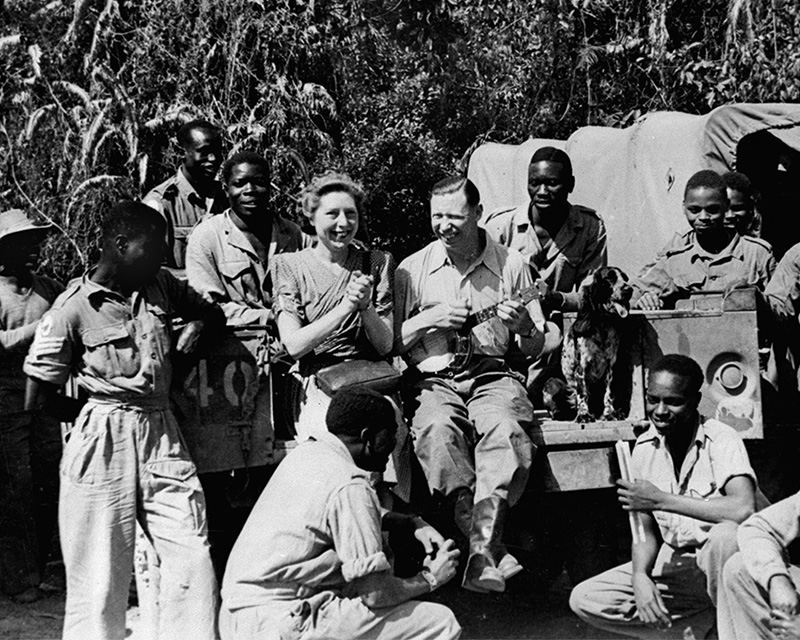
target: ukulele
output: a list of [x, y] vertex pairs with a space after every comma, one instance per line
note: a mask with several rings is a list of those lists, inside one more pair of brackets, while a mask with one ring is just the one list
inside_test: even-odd
[[[466, 368], [474, 354], [474, 345], [472, 339], [472, 329], [496, 316], [498, 303], [469, 315], [459, 330], [437, 330], [423, 336], [409, 351], [408, 360], [417, 370], [423, 373], [447, 377], [452, 377]], [[533, 285], [517, 293], [512, 299], [526, 304], [535, 299], [541, 299], [545, 290], [541, 281], [537, 281]]]

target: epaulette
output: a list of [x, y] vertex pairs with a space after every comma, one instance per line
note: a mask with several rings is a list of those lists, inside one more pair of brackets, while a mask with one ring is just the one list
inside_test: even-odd
[[172, 181], [164, 190], [162, 193], [162, 199], [174, 200], [179, 194], [179, 190], [176, 182]]
[[663, 256], [668, 257], [675, 255], [685, 252], [694, 247], [694, 243], [690, 243], [685, 245], [677, 247], [672, 248], [667, 250]]
[[773, 250], [772, 245], [767, 241], [761, 238], [743, 235], [741, 238], [746, 241], [751, 242], [760, 246], [766, 249], [772, 254]]
[[481, 221], [485, 224], [494, 219], [502, 215], [507, 213], [512, 212], [518, 208], [518, 206], [514, 206], [510, 207], [501, 207], [493, 210]]
[[583, 205], [577, 204], [573, 204], [572, 206], [574, 210], [576, 210], [581, 213], [599, 219], [601, 219], [597, 211], [589, 207]]
[[77, 294], [82, 284], [82, 278], [76, 277], [69, 282], [64, 290], [57, 298], [54, 302], [51, 308], [54, 309], [62, 309], [70, 298]]

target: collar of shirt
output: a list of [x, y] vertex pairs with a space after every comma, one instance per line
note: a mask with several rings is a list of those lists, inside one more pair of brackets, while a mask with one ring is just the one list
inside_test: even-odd
[[[233, 246], [251, 255], [254, 260], [259, 260], [258, 256], [250, 241], [244, 233], [235, 223], [232, 219], [232, 212], [230, 208], [220, 215], [224, 215], [223, 231], [228, 237], [228, 243]], [[269, 250], [269, 258], [271, 259], [275, 253], [281, 252], [291, 241], [291, 226], [279, 216], [273, 216], [273, 220]]]
[[[498, 244], [482, 229], [478, 230], [485, 241], [485, 247], [479, 256], [467, 269], [463, 276], [464, 277], [468, 276], [478, 265], [482, 264], [499, 278], [502, 278], [502, 270], [501, 263], [498, 253]], [[444, 267], [452, 264], [445, 248], [441, 241], [437, 241], [433, 246], [429, 270], [429, 275]]]
[[336, 454], [355, 467], [354, 475], [367, 479], [371, 476], [368, 472], [358, 467], [346, 445], [335, 435], [321, 429], [315, 431], [311, 437], [312, 441], [315, 441], [325, 445], [334, 451]]
[[[112, 298], [121, 301], [126, 302], [125, 296], [118, 292], [112, 290], [92, 280], [91, 275], [96, 272], [96, 267], [93, 267], [81, 276], [81, 286], [87, 288], [87, 298], [91, 299], [97, 299]], [[141, 291], [136, 291], [132, 294], [132, 298], [138, 295]]]
[[[178, 169], [175, 181], [176, 186], [183, 197], [195, 205], [204, 209], [208, 208], [206, 200], [199, 195], [194, 187], [190, 182], [186, 174], [183, 165]], [[209, 192], [213, 194], [219, 193], [221, 189], [221, 185], [214, 179], [213, 187]]]
[[[679, 484], [683, 484], [684, 480], [697, 458], [697, 454], [698, 450], [706, 446], [706, 440], [712, 440], [711, 436], [707, 431], [704, 426], [705, 419], [698, 414], [694, 437], [694, 442], [695, 446], [690, 449], [684, 459], [680, 470]], [[658, 432], [654, 425], [651, 424], [650, 428], [638, 438], [637, 444], [641, 444], [652, 442], [655, 448], [662, 449], [668, 452], [669, 451], [666, 447], [665, 436]]]
[[742, 253], [740, 250], [741, 238], [738, 234], [734, 234], [733, 238], [725, 248], [720, 252], [716, 254], [710, 253], [703, 249], [695, 239], [692, 245], [692, 254], [690, 257], [691, 262], [695, 262], [699, 260], [706, 261], [712, 264], [719, 263], [735, 259], [742, 259]]
[[[551, 241], [548, 246], [548, 257], [551, 258], [560, 252], [560, 247], [564, 247], [576, 237], [584, 225], [583, 215], [580, 214], [573, 205], [567, 203], [569, 208], [567, 217], [557, 234], [555, 238], [551, 238]], [[531, 221], [531, 210], [534, 205], [532, 202], [526, 207], [519, 207], [514, 214], [514, 223], [517, 227], [519, 233], [525, 233], [528, 228], [533, 228]], [[535, 233], [532, 234], [541, 250], [541, 245]]]

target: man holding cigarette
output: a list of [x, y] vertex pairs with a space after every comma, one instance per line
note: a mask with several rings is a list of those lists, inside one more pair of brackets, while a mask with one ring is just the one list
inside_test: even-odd
[[755, 510], [756, 480], [742, 440], [733, 429], [713, 419], [705, 419], [698, 412], [704, 375], [698, 364], [689, 357], [674, 354], [665, 356], [650, 369], [646, 395], [646, 410], [651, 428], [637, 439], [632, 455], [631, 472], [635, 481], [618, 480], [618, 495], [624, 509], [637, 514], [631, 562], [590, 578], [574, 588], [569, 601], [573, 611], [588, 623], [611, 632], [642, 638], [688, 637], [687, 627], [698, 638], [704, 638], [714, 622], [713, 610], [724, 564], [737, 550], [736, 527]]

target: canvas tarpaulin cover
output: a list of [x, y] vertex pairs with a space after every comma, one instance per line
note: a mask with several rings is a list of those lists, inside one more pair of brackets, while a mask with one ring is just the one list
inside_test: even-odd
[[722, 172], [736, 168], [737, 145], [746, 135], [767, 130], [793, 149], [800, 151], [800, 105], [778, 104], [740, 104], [720, 107], [703, 116], [672, 112], [656, 112], [645, 115], [634, 124], [624, 129], [594, 126], [581, 127], [565, 141], [531, 139], [520, 145], [486, 144], [477, 148], [470, 159], [468, 175], [479, 188], [485, 211], [524, 204], [529, 200], [526, 186], [528, 161], [536, 149], [549, 144], [566, 150], [572, 161], [577, 184], [569, 200], [596, 209], [605, 222], [608, 232], [609, 262], [634, 276], [674, 234], [688, 229], [682, 210], [683, 189], [689, 177], [696, 171], [709, 168]]

